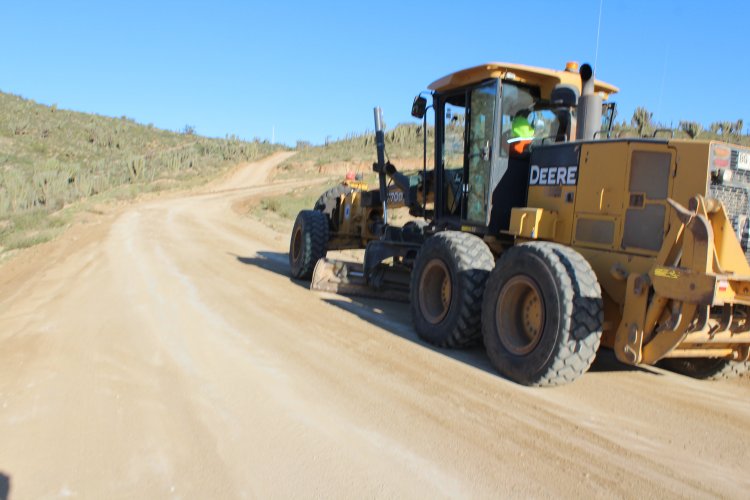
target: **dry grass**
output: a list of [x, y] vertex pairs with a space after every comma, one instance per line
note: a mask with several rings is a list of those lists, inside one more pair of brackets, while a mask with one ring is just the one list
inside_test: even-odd
[[[311, 146], [305, 143], [299, 145], [297, 154], [280, 165], [275, 172], [275, 179], [294, 180], [319, 179], [324, 176], [329, 179], [326, 183], [295, 190], [290, 193], [264, 198], [251, 205], [249, 212], [254, 217], [280, 232], [289, 232], [298, 212], [304, 209], [312, 209], [316, 200], [325, 191], [343, 180], [347, 171], [360, 172], [372, 190], [377, 187], [377, 177], [372, 171], [372, 164], [376, 157], [374, 133], [367, 132], [362, 134], [353, 134], [343, 139], [321, 146]], [[401, 125], [386, 133], [386, 147], [389, 158], [404, 174], [422, 169], [423, 138], [421, 126], [411, 125]], [[428, 156], [433, 146], [432, 129], [429, 129]], [[396, 216], [394, 220], [403, 218], [402, 214], [391, 214]]]
[[144, 192], [178, 188], [205, 182], [229, 166], [244, 161], [251, 161], [267, 155], [281, 148], [258, 140], [247, 142], [233, 137], [214, 139], [197, 136], [191, 127], [181, 133], [161, 130], [149, 125], [141, 125], [126, 117], [114, 118], [62, 110], [54, 106], [44, 106], [11, 94], [0, 93], [0, 251], [32, 245], [53, 237], [67, 222], [69, 218], [60, 210], [81, 199], [130, 199]]
[[320, 195], [336, 182], [332, 180], [327, 184], [318, 184], [302, 188], [298, 188], [282, 195], [264, 197], [250, 205], [250, 215], [260, 220], [266, 225], [280, 232], [285, 233], [289, 232], [298, 213], [302, 210], [311, 209]]

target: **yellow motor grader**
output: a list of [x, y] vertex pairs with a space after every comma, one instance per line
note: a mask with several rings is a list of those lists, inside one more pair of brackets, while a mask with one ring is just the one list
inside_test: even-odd
[[[750, 150], [731, 143], [664, 138], [611, 138], [614, 103], [605, 102], [618, 88], [594, 79], [591, 66], [570, 64], [562, 71], [506, 63], [491, 63], [453, 73], [430, 84], [435, 134], [434, 168], [424, 170], [413, 176], [402, 175], [386, 158], [380, 109], [375, 110], [378, 189], [347, 185], [324, 194], [313, 209], [300, 212], [292, 232], [289, 255], [293, 278], [312, 279], [312, 289], [409, 299], [416, 333], [436, 346], [461, 347], [483, 340], [488, 356], [499, 372], [520, 384], [542, 386], [572, 382], [589, 368], [601, 345], [613, 349], [619, 361], [632, 365], [661, 363], [670, 369], [699, 378], [719, 378], [747, 372], [750, 343], [750, 267], [748, 259], [750, 224]], [[326, 260], [328, 250], [365, 248], [363, 263]], [[389, 210], [407, 206], [414, 219], [399, 228], [389, 223]], [[412, 115], [426, 122], [427, 100], [421, 95], [414, 100]]]

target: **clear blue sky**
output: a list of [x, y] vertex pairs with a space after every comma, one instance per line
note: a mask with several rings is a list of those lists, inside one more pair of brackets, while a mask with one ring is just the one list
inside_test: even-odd
[[[389, 126], [408, 121], [412, 98], [432, 81], [452, 71], [494, 60], [560, 68], [569, 60], [594, 63], [600, 0], [443, 1], [321, 2], [164, 1], [92, 2], [65, 1], [43, 2], [5, 0], [0, 14], [0, 90], [64, 108], [115, 116], [126, 115], [138, 121], [177, 131], [189, 123], [203, 135], [271, 138], [273, 126], [277, 142], [292, 144], [299, 138], [317, 143], [372, 128], [372, 107], [381, 105]], [[750, 126], [750, 58], [747, 51], [750, 32], [750, 1], [603, 0], [597, 71], [599, 78], [622, 88], [615, 99], [620, 107], [619, 119], [629, 118], [637, 105], [654, 111], [654, 119], [667, 123], [689, 118], [707, 125], [714, 121], [743, 119]]]

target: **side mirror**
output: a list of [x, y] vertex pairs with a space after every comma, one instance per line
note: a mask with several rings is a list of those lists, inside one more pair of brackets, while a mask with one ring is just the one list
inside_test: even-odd
[[425, 116], [427, 105], [427, 99], [421, 96], [417, 96], [414, 100], [412, 106], [411, 115], [416, 118], [421, 119]]

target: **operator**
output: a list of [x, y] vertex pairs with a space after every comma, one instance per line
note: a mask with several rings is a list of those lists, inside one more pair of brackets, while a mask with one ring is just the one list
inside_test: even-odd
[[531, 142], [534, 137], [534, 130], [529, 123], [527, 117], [520, 111], [513, 119], [511, 123], [511, 137], [508, 141], [511, 154], [519, 155], [523, 153]]

